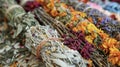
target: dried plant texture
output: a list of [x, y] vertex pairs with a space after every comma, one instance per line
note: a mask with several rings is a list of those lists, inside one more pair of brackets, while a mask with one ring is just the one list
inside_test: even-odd
[[[15, 3], [14, 0], [1, 0], [0, 3], [0, 12], [2, 13], [1, 16], [3, 18], [0, 18], [1, 19], [3, 20], [0, 21], [4, 21], [3, 19], [5, 19], [4, 16], [5, 14], [5, 17], [10, 21], [8, 22], [0, 22], [0, 27], [1, 25], [0, 30], [0, 66], [3, 67], [9, 67], [9, 66], [13, 67], [18, 66], [16, 67], [20, 67], [23, 66], [21, 67], [33, 66], [31, 67], [39, 66], [40, 63], [41, 67], [44, 67], [42, 63], [41, 62], [37, 60], [36, 56], [35, 56], [29, 51], [28, 50], [24, 45], [25, 40], [25, 36], [24, 34], [26, 30], [26, 26], [27, 27], [33, 26], [37, 24], [37, 23], [36, 19], [35, 21], [33, 15], [29, 13], [25, 13], [24, 9], [20, 6]], [[32, 58], [32, 59], [29, 58], [33, 57]], [[27, 58], [27, 62], [26, 60]]]
[[[33, 53], [39, 57], [43, 58], [42, 59], [44, 63], [45, 62], [46, 67], [86, 67], [87, 61], [85, 61], [77, 51], [72, 50], [65, 46], [63, 44], [60, 40], [62, 39], [57, 37], [59, 36], [58, 35], [57, 32], [53, 30], [50, 28], [48, 27], [50, 26], [34, 26], [36, 27], [32, 27], [29, 29], [28, 30], [26, 34], [27, 38], [26, 39], [26, 47], [28, 47], [32, 52]], [[39, 55], [40, 53], [40, 56]]]
[[34, 18], [34, 16], [30, 13], [26, 13], [23, 8], [19, 5], [18, 6], [14, 0], [8, 0], [10, 1], [6, 0], [2, 0], [0, 1], [1, 5], [0, 3], [1, 7], [0, 11], [1, 9], [1, 11], [10, 22], [8, 23], [15, 29], [11, 32], [13, 33], [12, 37], [15, 38], [18, 36], [20, 36], [18, 35], [23, 33], [23, 35], [19, 37], [23, 37], [24, 35], [24, 34], [26, 27], [30, 27], [33, 26], [38, 25], [38, 23]]
[[[36, 58], [35, 55], [31, 54], [27, 55], [18, 56], [20, 57], [15, 60], [18, 60], [14, 62], [9, 66], [14, 67], [45, 67], [45, 65]], [[24, 58], [24, 59], [23, 60], [23, 58]]]
[[40, 7], [36, 9], [31, 13], [35, 14], [35, 15], [37, 19], [40, 23], [40, 24], [44, 25], [48, 25], [52, 28], [55, 28], [61, 36], [66, 35], [64, 34], [69, 35], [74, 37], [69, 31], [71, 30], [69, 29], [61, 22], [53, 18], [48, 14], [47, 14], [43, 8], [41, 7]]
[[[61, 5], [60, 4], [55, 2], [56, 1], [59, 1], [57, 0], [53, 1], [55, 0], [51, 0], [50, 1], [42, 0], [42, 1], [46, 1], [45, 2], [45, 3], [40, 2], [41, 5], [43, 5], [43, 8], [53, 17], [57, 19], [62, 22], [64, 22], [65, 25], [66, 23], [67, 22], [71, 19], [69, 17], [63, 17], [65, 16], [70, 16], [70, 14], [68, 10], [68, 8], [72, 8], [71, 9], [73, 15], [71, 20], [75, 21], [73, 20], [75, 20], [76, 22], [77, 18], [79, 20], [79, 19], [81, 20], [85, 20], [81, 18], [81, 19], [79, 17], [78, 15], [76, 17], [76, 13], [77, 14], [79, 14], [83, 17], [88, 19], [90, 18], [85, 16], [88, 16], [84, 13], [78, 12], [80, 11], [75, 11], [73, 8], [69, 7], [63, 3], [62, 2]], [[96, 14], [100, 12], [96, 11], [93, 10], [93, 13], [90, 13], [91, 16], [92, 14], [92, 17], [96, 20], [94, 22], [95, 24], [97, 19], [102, 20], [98, 17], [104, 17], [104, 15], [102, 14], [98, 14], [98, 15]], [[46, 17], [48, 17], [46, 20], [45, 18], [45, 14], [42, 14], [45, 13], [40, 10], [36, 11], [37, 18], [38, 17], [40, 17], [42, 15], [42, 18], [43, 16], [45, 21], [49, 19], [48, 18], [51, 18], [46, 15]], [[77, 6], [80, 5], [82, 5], [80, 6], [79, 7], [85, 11], [86, 12], [87, 10], [89, 14], [89, 11], [89, 9], [88, 11], [89, 7], [87, 8], [82, 8], [80, 7], [82, 6], [85, 7], [87, 6], [82, 4], [83, 3], [78, 4], [80, 2], [76, 2], [77, 4], [72, 4], [76, 6], [77, 5]], [[98, 36], [95, 40], [95, 43], [98, 43], [96, 42], [97, 40], [98, 42], [99, 43], [100, 43], [99, 40], [100, 42], [101, 40], [100, 36], [99, 38]], [[120, 29], [118, 28], [117, 28], [115, 25], [114, 27], [110, 27], [110, 29], [116, 28], [116, 29], [116, 31], [120, 31], [118, 30], [117, 29]], [[90, 24], [89, 28], [94, 31], [94, 29], [91, 29], [95, 27], [90, 25], [92, 24]], [[89, 36], [85, 38], [88, 39], [91, 43], [91, 38], [90, 40], [91, 36]], [[110, 18], [105, 19], [107, 18], [103, 19], [105, 18], [102, 19], [105, 20], [105, 23], [108, 23], [108, 19]], [[77, 25], [77, 23], [75, 22], [76, 23], [72, 22], [74, 23], [69, 25], [72, 27], [73, 25]], [[107, 41], [104, 43], [110, 43], [106, 45], [110, 46], [108, 45], [112, 43], [107, 42], [108, 41], [106, 40], [102, 39], [105, 41]], [[88, 34], [89, 29], [88, 31], [83, 31]], [[82, 28], [86, 27], [83, 25], [81, 29], [84, 30]], [[110, 26], [106, 26], [108, 30], [108, 28]], [[115, 40], [110, 39], [110, 42], [112, 40], [113, 41]], [[117, 22], [112, 22], [113, 24]], [[58, 7], [60, 6], [60, 7], [61, 8], [56, 8]], [[41, 0], [38, 0], [36, 1], [41, 1]], [[78, 28], [73, 29], [75, 30]], [[64, 18], [66, 19], [64, 20], [63, 18]], [[103, 26], [105, 25], [103, 24], [102, 24]], [[107, 47], [105, 46], [104, 46], [105, 48]], [[41, 14], [40, 14], [38, 13], [42, 13]], [[78, 22], [79, 24], [79, 21], [77, 21]], [[79, 28], [81, 27], [80, 25]], [[65, 1], [67, 0], [63, 0]], [[72, 2], [74, 3], [74, 1]], [[37, 15], [41, 15], [39, 16]], [[94, 17], [95, 15], [95, 19]], [[93, 22], [92, 20], [91, 22]], [[104, 23], [103, 21], [102, 23]], [[28, 3], [27, 4], [28, 6]], [[57, 16], [59, 17], [56, 17]]]
[[[87, 5], [83, 3], [78, 0], [60, 0], [63, 2], [67, 3], [67, 4], [72, 6], [73, 7], [77, 10], [84, 12], [87, 14], [87, 18], [88, 20], [96, 25], [97, 28], [98, 26], [98, 28], [103, 30], [112, 37], [115, 37], [113, 38], [118, 37], [116, 36], [120, 34], [120, 22], [113, 19], [109, 17], [103, 13], [96, 9], [94, 9]], [[115, 38], [118, 40], [120, 40], [120, 38]]]
[[[47, 24], [51, 26], [52, 27], [57, 28], [55, 29], [59, 31], [59, 29], [62, 33], [62, 35], [64, 34], [65, 35], [66, 34], [66, 36], [63, 36], [65, 38], [64, 41], [64, 45], [67, 45], [65, 44], [67, 40], [68, 45], [67, 43], [68, 48], [69, 47], [72, 49], [77, 50], [79, 52], [83, 52], [81, 54], [84, 58], [88, 57], [87, 53], [90, 54], [89, 57], [90, 55], [89, 59], [92, 59], [93, 63], [93, 67], [96, 66], [100, 66], [101, 67], [102, 66], [107, 67], [105, 66], [110, 66], [110, 65], [107, 61], [107, 57], [105, 57], [103, 52], [97, 48], [89, 47], [93, 45], [89, 43], [85, 40], [85, 38], [84, 34], [80, 33], [81, 32], [76, 32], [76, 33], [72, 31], [69, 32], [68, 29], [66, 29], [63, 27], [62, 26], [62, 25], [65, 26], [63, 25], [65, 24], [61, 24], [63, 23], [53, 18], [46, 13], [43, 8], [40, 7], [40, 8], [34, 10], [34, 14], [35, 14], [39, 21], [41, 21], [41, 24], [43, 20], [45, 22], [42, 24], [46, 25]], [[91, 50], [91, 49], [94, 51], [86, 52], [84, 51], [87, 51]], [[50, 24], [49, 22], [50, 20]], [[66, 31], [66, 33], [64, 32]], [[78, 43], [77, 41], [78, 39]], [[84, 45], [84, 49], [83, 47]], [[71, 36], [73, 37], [70, 37]], [[87, 47], [89, 48], [86, 48]]]
[[[28, 49], [34, 54], [38, 56], [40, 55], [42, 59], [46, 65], [46, 67], [60, 67], [58, 66], [67, 67], [86, 67], [87, 61], [85, 61], [77, 51], [71, 50], [65, 46], [62, 45], [62, 43], [53, 38], [51, 39], [50, 37], [50, 40], [56, 40], [54, 41], [50, 41], [49, 43], [49, 38], [46, 38], [47, 35], [45, 35], [44, 35], [43, 34], [47, 33], [53, 30], [50, 30], [46, 32], [43, 25], [43, 29], [41, 26], [37, 26], [35, 25], [39, 25], [37, 21], [34, 18], [32, 14], [28, 13], [26, 14], [22, 7], [21, 7], [14, 2], [14, 0], [2, 0], [0, 1], [2, 4], [2, 12], [6, 15], [7, 19], [13, 23], [13, 27], [17, 28], [16, 31], [13, 32], [14, 34], [13, 38], [17, 38], [15, 37], [19, 35], [24, 35], [26, 31], [27, 28], [26, 38], [27, 36], [26, 40], [26, 44], [25, 44]], [[43, 44], [45, 46], [42, 46], [41, 51], [40, 48], [39, 44], [43, 39], [47, 39], [48, 40], [47, 43]], [[48, 35], [48, 36], [54, 37], [55, 35], [56, 37], [58, 36], [53, 33], [51, 34], [53, 35]], [[33, 33], [39, 38], [35, 38], [33, 34], [33, 36], [31, 36], [32, 34]], [[18, 63], [16, 61], [14, 64], [13, 62], [13, 66]], [[32, 31], [34, 32], [32, 32], [30, 31], [32, 30]], [[39, 51], [39, 49], [40, 50], [40, 54]], [[50, 55], [53, 54], [53, 56]], [[48, 29], [46, 26], [45, 27]], [[40, 36], [42, 35], [43, 35], [44, 36]], [[50, 52], [51, 54], [48, 53]], [[34, 31], [33, 30], [32, 29], [34, 29]], [[58, 39], [60, 38], [56, 38]]]
[[[12, 38], [10, 34], [11, 30], [14, 30], [14, 28], [12, 28], [8, 23], [10, 22], [4, 22], [4, 21], [0, 23], [0, 26], [4, 28], [0, 30], [0, 67], [9, 67], [9, 66], [13, 67], [17, 66], [18, 67], [22, 67], [20, 66], [25, 67], [29, 66], [33, 67], [37, 66], [37, 67], [41, 65], [41, 67], [45, 67], [40, 63], [36, 57], [37, 56], [33, 56], [35, 55], [31, 54], [30, 50], [29, 52], [28, 49], [23, 45], [19, 42], [18, 43], [18, 39], [16, 39]], [[3, 24], [6, 23], [9, 28], [5, 29], [7, 30], [3, 29], [7, 26]]]

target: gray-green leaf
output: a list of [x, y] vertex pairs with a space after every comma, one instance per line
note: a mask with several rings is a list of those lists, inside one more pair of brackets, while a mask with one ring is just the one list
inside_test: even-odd
[[23, 29], [21, 24], [18, 24], [16, 36], [17, 36], [22, 32], [22, 28]]

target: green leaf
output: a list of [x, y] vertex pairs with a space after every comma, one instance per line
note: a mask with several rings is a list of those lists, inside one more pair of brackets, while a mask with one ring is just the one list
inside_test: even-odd
[[21, 24], [18, 24], [16, 36], [17, 36], [21, 33], [23, 29]]
[[100, 45], [102, 41], [101, 37], [99, 35], [94, 39], [94, 43], [97, 45]]

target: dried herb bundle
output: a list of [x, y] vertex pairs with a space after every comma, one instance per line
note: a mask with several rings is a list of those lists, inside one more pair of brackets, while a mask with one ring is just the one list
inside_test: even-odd
[[64, 34], [68, 35], [73, 36], [70, 32], [69, 34], [70, 29], [69, 29], [61, 22], [53, 18], [48, 14], [47, 14], [43, 8], [41, 7], [39, 8], [34, 10], [33, 13], [34, 14], [35, 14], [36, 19], [41, 23], [39, 24], [46, 25], [50, 25], [51, 28], [55, 28], [59, 33], [62, 37]]
[[86, 67], [87, 61], [84, 60], [77, 51], [72, 50], [63, 45], [64, 44], [60, 41], [58, 41], [62, 39], [58, 38], [58, 36], [57, 32], [53, 30], [50, 28], [48, 27], [50, 26], [41, 26], [37, 25], [39, 26], [32, 27], [27, 31], [26, 36], [27, 36], [26, 41], [26, 45], [29, 49], [30, 50], [36, 55], [39, 57], [39, 53], [42, 58], [43, 62], [45, 62], [45, 65], [48, 67], [58, 66], [65, 67]]
[[[39, 62], [33, 54], [31, 54], [31, 52], [24, 46], [25, 42], [25, 34], [24, 34], [26, 30], [25, 29], [25, 28], [33, 25], [33, 26], [35, 25], [34, 22], [32, 22], [33, 15], [29, 14], [31, 13], [25, 13], [24, 9], [20, 6], [15, 4], [14, 0], [8, 0], [10, 1], [5, 0], [1, 0], [0, 3], [1, 3], [0, 6], [1, 6], [0, 9], [2, 18], [0, 18], [2, 22], [0, 22], [0, 27], [1, 25], [0, 30], [0, 66], [5, 67], [12, 66], [10, 67], [16, 66], [20, 66], [24, 67], [31, 66], [39, 66], [39, 63], [42, 67], [42, 63]], [[7, 17], [8, 21], [4, 18]], [[31, 22], [30, 20], [31, 18]], [[37, 23], [36, 21], [35, 23]]]
[[[0, 30], [0, 67], [7, 67], [11, 66], [11, 67], [15, 66], [19, 66], [20, 67], [20, 66], [24, 67], [29, 66], [40, 66], [38, 65], [42, 63], [37, 63], [39, 62], [37, 58], [32, 54], [31, 55], [31, 51], [30, 53], [27, 48], [22, 44], [20, 44], [22, 43], [18, 41], [20, 40], [12, 38], [11, 34], [9, 33], [13, 30], [15, 29], [13, 28], [12, 27], [9, 22], [4, 22], [4, 21], [0, 23], [0, 25], [3, 29]], [[4, 29], [5, 28], [7, 29]]]

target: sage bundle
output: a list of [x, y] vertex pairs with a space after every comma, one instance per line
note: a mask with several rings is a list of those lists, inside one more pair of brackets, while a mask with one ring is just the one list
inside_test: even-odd
[[23, 66], [21, 67], [34, 66], [39, 66], [39, 64], [42, 65], [38, 60], [35, 55], [31, 54], [31, 53], [20, 41], [19, 43], [20, 38], [19, 40], [17, 39], [12, 38], [11, 33], [12, 30], [14, 30], [10, 24], [7, 24], [10, 22], [6, 22], [4, 21], [0, 23], [1, 28], [0, 33], [0, 67], [7, 67], [11, 66], [12, 67], [16, 66], [20, 67]]
[[23, 66], [21, 67], [34, 66], [39, 66], [39, 63], [42, 67], [42, 63], [37, 60], [39, 59], [36, 59], [36, 56], [32, 54], [31, 53], [24, 45], [25, 43], [25, 36], [24, 32], [27, 31], [24, 29], [28, 26], [36, 25], [31, 20], [31, 24], [27, 18], [31, 19], [32, 20], [33, 15], [32, 15], [29, 13], [25, 13], [24, 9], [20, 6], [15, 4], [14, 0], [9, 1], [5, 0], [1, 0], [0, 2], [0, 4], [1, 2], [0, 7], [1, 5], [0, 10], [2, 18], [0, 18], [1, 19], [2, 19], [0, 23], [0, 65], [1, 67], [16, 66], [20, 67]]
[[84, 60], [77, 51], [72, 50], [65, 46], [63, 44], [60, 40], [62, 39], [57, 37], [59, 36], [58, 35], [57, 32], [53, 30], [50, 28], [48, 27], [50, 26], [41, 26], [37, 25], [39, 26], [32, 27], [27, 31], [26, 36], [26, 47], [30, 48], [28, 49], [30, 50], [36, 55], [39, 57], [37, 58], [41, 57], [43, 61], [44, 62], [45, 62], [46, 67], [51, 67], [55, 66], [55, 67], [59, 66], [64, 67], [86, 67], [87, 61]]

